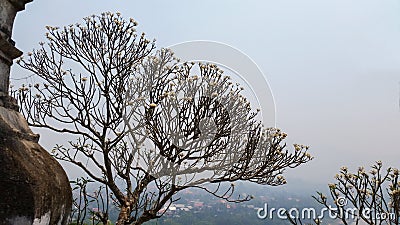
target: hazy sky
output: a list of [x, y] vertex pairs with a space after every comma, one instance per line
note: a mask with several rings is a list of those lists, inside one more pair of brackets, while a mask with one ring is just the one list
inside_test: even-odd
[[[26, 6], [26, 10], [18, 14], [14, 28], [13, 38], [21, 50], [28, 51], [38, 47], [38, 42], [44, 39], [45, 25], [53, 25], [62, 26], [82, 21], [82, 17], [107, 11], [120, 11], [125, 18], [134, 17], [139, 23], [139, 31], [145, 31], [149, 38], [156, 38], [158, 47], [169, 46], [180, 42], [194, 40], [212, 40], [232, 45], [250, 56], [264, 72], [275, 97], [277, 117], [277, 125], [289, 134], [288, 143], [303, 143], [311, 146], [311, 152], [315, 157], [314, 161], [288, 173], [289, 180], [296, 177], [309, 181], [315, 180], [325, 183], [332, 181], [334, 175], [343, 164], [354, 168], [359, 165], [367, 166], [379, 158], [388, 166], [400, 167], [400, 110], [399, 106], [400, 76], [400, 2], [396, 0], [281, 0], [237, 1], [230, 0], [172, 1], [72, 0], [35, 0]], [[41, 144], [50, 149], [62, 137], [46, 138], [49, 134], [41, 131], [42, 135]], [[29, 73], [13, 67], [12, 78], [24, 77]]]

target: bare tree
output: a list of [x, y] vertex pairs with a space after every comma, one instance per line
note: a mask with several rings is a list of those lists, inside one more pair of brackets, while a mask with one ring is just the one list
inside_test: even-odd
[[[400, 224], [400, 189], [399, 170], [395, 168], [382, 169], [382, 161], [378, 161], [371, 166], [371, 170], [367, 172], [364, 167], [359, 167], [358, 171], [354, 173], [349, 172], [348, 167], [341, 167], [339, 174], [335, 174], [336, 183], [329, 184], [330, 194], [328, 196], [318, 191], [318, 195], [313, 197], [320, 204], [330, 211], [330, 214], [335, 216], [337, 220], [340, 220], [342, 224], [368, 224], [372, 225], [385, 224]], [[290, 222], [293, 224], [302, 224], [301, 220], [292, 219]]]
[[[72, 189], [74, 198], [73, 203], [72, 212], [71, 210], [70, 220], [69, 224], [74, 225], [80, 225], [87, 224], [87, 217], [90, 215], [91, 224], [96, 225], [101, 223], [105, 225], [109, 225], [108, 215], [103, 213], [107, 213], [109, 206], [105, 200], [108, 193], [107, 188], [104, 192], [104, 186], [99, 186], [98, 189], [91, 193], [88, 192], [88, 184], [93, 183], [93, 181], [87, 178], [77, 178], [76, 180], [70, 181], [73, 188]], [[92, 209], [90, 206], [96, 207]]]
[[[74, 164], [82, 169], [90, 178], [104, 186], [111, 194], [105, 196], [105, 201], [115, 204], [120, 209], [117, 224], [140, 224], [162, 216], [162, 210], [177, 200], [176, 193], [187, 188], [199, 188], [228, 201], [238, 202], [250, 200], [251, 196], [234, 195], [235, 181], [248, 181], [266, 185], [281, 185], [287, 183], [281, 173], [287, 168], [294, 168], [312, 159], [305, 146], [296, 145], [294, 151], [288, 151], [284, 142], [286, 134], [275, 128], [264, 128], [257, 119], [258, 111], [252, 111], [249, 103], [242, 94], [243, 89], [215, 65], [192, 62], [180, 63], [169, 49], [154, 50], [154, 43], [135, 33], [136, 21], [124, 21], [118, 13], [105, 13], [85, 18], [84, 24], [71, 25], [63, 28], [48, 27], [48, 44], [41, 43], [41, 47], [18, 61], [20, 65], [38, 75], [44, 82], [20, 88], [18, 94], [22, 112], [31, 126], [45, 128], [61, 133], [66, 133], [76, 136], [76, 141], [70, 141], [68, 146], [57, 145], [53, 150], [56, 158]], [[107, 221], [108, 212], [102, 212], [102, 221]], [[224, 187], [223, 182], [232, 183]]]

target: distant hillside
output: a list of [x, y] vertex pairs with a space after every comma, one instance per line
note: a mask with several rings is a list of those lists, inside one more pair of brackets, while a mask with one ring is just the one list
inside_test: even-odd
[[[167, 208], [164, 208], [161, 212], [166, 213], [160, 219], [148, 222], [146, 225], [250, 225], [259, 225], [263, 224], [276, 225], [290, 224], [285, 220], [278, 218], [276, 211], [281, 207], [287, 209], [296, 208], [300, 210], [311, 207], [316, 209], [317, 215], [320, 211], [321, 206], [317, 204], [311, 196], [315, 194], [317, 190], [325, 192], [329, 190], [323, 185], [308, 184], [298, 180], [292, 180], [289, 185], [275, 187], [265, 186], [248, 183], [235, 183], [236, 194], [245, 195], [252, 195], [255, 197], [251, 201], [240, 203], [230, 203], [215, 197], [199, 189], [189, 189], [178, 194], [179, 200]], [[257, 209], [265, 207], [266, 203], [269, 209], [276, 208], [275, 212], [264, 219], [257, 218]], [[118, 209], [111, 209], [110, 214], [111, 221], [115, 221], [118, 215]]]

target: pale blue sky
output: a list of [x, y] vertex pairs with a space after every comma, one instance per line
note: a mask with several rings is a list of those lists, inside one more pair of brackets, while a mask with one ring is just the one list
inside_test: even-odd
[[[145, 31], [149, 38], [156, 38], [159, 47], [169, 46], [180, 42], [194, 40], [210, 40], [229, 44], [241, 50], [252, 58], [263, 71], [269, 82], [275, 98], [277, 113], [277, 125], [289, 134], [289, 142], [303, 143], [311, 146], [311, 153], [316, 157], [314, 161], [288, 173], [289, 180], [296, 177], [307, 180], [315, 180], [326, 183], [332, 180], [334, 175], [343, 164], [353, 167], [360, 165], [368, 166], [375, 160], [380, 159], [387, 165], [400, 167], [400, 112], [399, 103], [400, 61], [400, 2], [396, 0], [278, 0], [240, 1], [236, 0], [212, 1], [155, 1], [55, 0], [34, 0], [18, 16], [15, 23], [13, 38], [21, 50], [28, 51], [37, 46], [39, 41], [44, 40], [45, 25], [54, 25], [61, 26], [79, 22], [86, 16], [106, 11], [121, 12], [125, 18], [134, 17], [139, 23], [139, 31]], [[43, 133], [41, 143], [49, 148], [63, 137], [47, 139], [47, 133]], [[24, 77], [28, 73], [20, 70], [14, 66], [12, 77]]]

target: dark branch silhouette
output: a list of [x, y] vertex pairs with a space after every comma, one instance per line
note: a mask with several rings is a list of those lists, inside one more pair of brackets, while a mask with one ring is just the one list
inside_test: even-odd
[[[187, 188], [199, 188], [219, 198], [235, 202], [251, 200], [251, 196], [235, 195], [235, 181], [247, 181], [265, 185], [281, 185], [287, 183], [282, 175], [286, 168], [294, 168], [312, 159], [305, 146], [297, 145], [293, 151], [288, 150], [284, 141], [286, 134], [275, 128], [265, 128], [256, 119], [258, 112], [251, 109], [250, 104], [241, 93], [243, 89], [215, 65], [195, 62], [180, 63], [169, 49], [155, 50], [154, 42], [147, 40], [144, 34], [138, 36], [135, 29], [136, 21], [124, 21], [119, 14], [104, 13], [100, 16], [87, 17], [84, 23], [60, 28], [48, 26], [47, 44], [41, 42], [41, 47], [19, 60], [18, 64], [40, 77], [44, 82], [21, 87], [16, 93], [20, 103], [22, 112], [31, 126], [44, 128], [61, 133], [67, 133], [76, 137], [68, 146], [58, 145], [53, 149], [55, 158], [77, 165], [93, 180], [101, 184], [110, 194], [104, 195], [104, 201], [113, 203], [120, 210], [117, 224], [140, 224], [162, 216], [161, 211], [177, 200], [175, 194]], [[105, 212], [96, 212], [101, 221], [107, 221], [109, 207], [101, 207]], [[227, 186], [221, 185], [224, 181], [232, 184]]]

